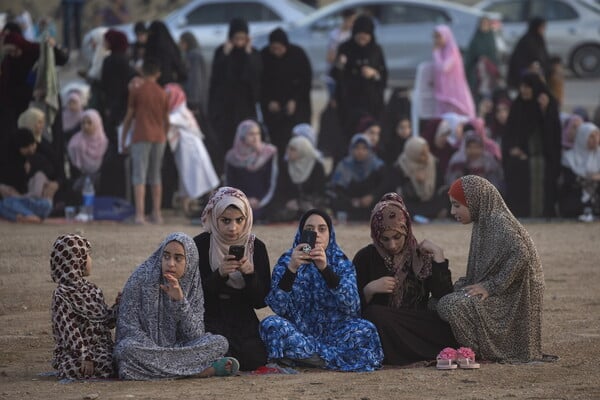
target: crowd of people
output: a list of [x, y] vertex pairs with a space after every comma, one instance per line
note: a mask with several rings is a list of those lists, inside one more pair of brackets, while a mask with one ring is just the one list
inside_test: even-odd
[[[189, 31], [174, 39], [163, 21], [135, 24], [136, 43], [128, 43], [125, 33], [108, 27], [97, 27], [90, 36], [94, 53], [88, 69], [80, 72], [89, 85], [89, 92], [76, 85], [61, 95], [55, 69], [68, 62], [69, 52], [48, 35], [41, 34], [38, 41], [27, 40], [19, 23], [8, 22], [2, 31], [2, 61], [0, 73], [0, 122], [2, 126], [2, 215], [13, 220], [38, 221], [50, 215], [61, 215], [65, 205], [80, 205], [82, 183], [88, 178], [94, 183], [96, 195], [130, 199], [135, 207], [134, 223], [162, 223], [162, 208], [181, 207], [188, 215], [199, 214], [209, 195], [221, 184], [239, 188], [247, 195], [257, 222], [294, 221], [310, 208], [318, 207], [341, 219], [366, 222], [377, 199], [390, 190], [401, 194], [411, 214], [420, 222], [449, 217], [450, 207], [443, 194], [456, 178], [469, 174], [482, 176], [495, 185], [516, 217], [579, 217], [587, 222], [600, 213], [600, 129], [584, 109], [565, 111], [561, 65], [547, 53], [544, 36], [546, 21], [536, 17], [511, 55], [505, 77], [490, 21], [484, 16], [463, 56], [449, 27], [441, 24], [432, 33], [432, 68], [436, 118], [419, 121], [418, 136], [413, 135], [407, 91], [397, 87], [385, 102], [388, 85], [385, 49], [377, 43], [375, 18], [367, 14], [347, 11], [341, 26], [331, 33], [327, 47], [329, 97], [318, 132], [310, 125], [314, 115], [309, 95], [314, 77], [305, 50], [291, 42], [283, 28], [273, 30], [264, 49], [253, 48], [248, 24], [242, 17], [231, 20], [227, 40], [216, 49], [209, 72], [196, 39]], [[49, 200], [52, 206], [25, 210], [22, 198]], [[26, 130], [34, 135], [35, 147], [23, 135]], [[113, 13], [122, 2], [114, 1]]]
[[[544, 285], [542, 266], [529, 234], [508, 209], [497, 189], [486, 179], [470, 174], [454, 181], [447, 192], [453, 217], [462, 224], [473, 224], [466, 275], [454, 282], [443, 248], [428, 239], [418, 241], [412, 231], [412, 217], [401, 196], [392, 192], [377, 199], [370, 213], [371, 243], [358, 251], [351, 261], [337, 241], [332, 217], [324, 210], [312, 209], [302, 213], [290, 249], [280, 256], [271, 272], [267, 244], [253, 234], [253, 212], [250, 199], [239, 189], [222, 186], [211, 196], [202, 214], [204, 231], [193, 238], [179, 231], [168, 235], [157, 249], [134, 270], [111, 307], [107, 304], [100, 288], [85, 278], [92, 273], [91, 243], [80, 234], [64, 234], [55, 240], [50, 257], [51, 278], [58, 285], [53, 293], [51, 311], [55, 348], [52, 363], [61, 379], [119, 378], [129, 380], [144, 380], [237, 375], [238, 371], [261, 372], [286, 368], [318, 368], [336, 371], [375, 371], [386, 365], [436, 365], [438, 369], [480, 368], [480, 361], [521, 363], [551, 361], [556, 357], [542, 354], [541, 341], [542, 304]], [[273, 313], [259, 321], [255, 310], [269, 306]], [[116, 326], [115, 340], [110, 331]]]

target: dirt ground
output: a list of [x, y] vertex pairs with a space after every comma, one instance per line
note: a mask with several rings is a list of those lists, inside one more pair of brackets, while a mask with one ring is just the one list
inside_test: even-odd
[[[233, 396], [242, 399], [462, 399], [600, 399], [600, 263], [600, 223], [584, 224], [572, 222], [529, 222], [526, 226], [536, 243], [543, 262], [546, 280], [543, 326], [543, 351], [562, 357], [558, 362], [521, 365], [483, 364], [480, 370], [437, 371], [434, 367], [403, 369], [386, 367], [374, 373], [343, 373], [302, 370], [297, 375], [267, 375], [152, 382], [128, 382], [116, 381], [61, 384], [53, 377], [39, 375], [51, 371], [50, 360], [53, 347], [50, 322], [49, 304], [54, 286], [49, 273], [49, 252], [56, 235], [79, 231], [89, 238], [93, 247], [94, 268], [90, 279], [103, 289], [107, 299], [113, 299], [135, 267], [151, 253], [168, 233], [179, 230], [194, 236], [202, 229], [176, 216], [170, 216], [165, 225], [143, 227], [110, 223], [70, 224], [49, 221], [43, 225], [18, 225], [0, 221], [0, 399], [81, 399], [88, 398], [111, 399], [144, 399], [227, 398]], [[415, 227], [417, 239], [429, 238], [444, 247], [455, 280], [464, 273], [471, 227], [449, 222]], [[254, 231], [267, 245], [272, 264], [291, 243], [295, 229], [294, 225], [257, 226]], [[338, 241], [349, 257], [370, 241], [368, 226], [364, 224], [337, 227]], [[270, 310], [259, 310], [261, 318]]]

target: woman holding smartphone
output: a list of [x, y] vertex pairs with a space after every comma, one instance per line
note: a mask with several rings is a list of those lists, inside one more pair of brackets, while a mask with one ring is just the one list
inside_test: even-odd
[[202, 214], [202, 223], [206, 230], [194, 238], [199, 254], [199, 266], [205, 298], [205, 319], [206, 331], [225, 336], [229, 342], [229, 349], [227, 354], [239, 360], [241, 370], [251, 371], [267, 363], [267, 355], [264, 345], [258, 334], [259, 321], [254, 310], [266, 307], [265, 298], [270, 289], [270, 264], [265, 244], [252, 234], [253, 215], [248, 199], [242, 191], [231, 187], [220, 187], [210, 199]]
[[[260, 334], [267, 347], [269, 359], [285, 365], [323, 368], [341, 371], [372, 371], [381, 367], [383, 353], [377, 330], [371, 322], [360, 318], [360, 302], [356, 282], [355, 268], [337, 244], [331, 218], [324, 212], [314, 209], [308, 211], [301, 217], [298, 230], [291, 248], [281, 256], [273, 271], [272, 288], [265, 301], [277, 315], [266, 317], [260, 324]], [[316, 232], [312, 236], [304, 231]]]

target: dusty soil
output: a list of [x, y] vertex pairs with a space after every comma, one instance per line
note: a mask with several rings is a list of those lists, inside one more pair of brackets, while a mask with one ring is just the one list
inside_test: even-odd
[[[80, 230], [93, 244], [94, 270], [90, 279], [100, 286], [108, 299], [113, 299], [137, 264], [144, 260], [168, 232], [182, 231], [194, 236], [201, 229], [176, 216], [170, 216], [166, 225], [141, 227], [99, 222], [86, 225], [69, 225], [51, 221], [41, 226], [21, 225], [0, 222], [0, 374], [0, 399], [78, 399], [89, 398], [110, 399], [174, 399], [197, 398], [284, 399], [518, 399], [600, 399], [600, 293], [598, 289], [600, 282], [599, 255], [600, 223], [582, 224], [567, 222], [543, 223], [532, 222], [525, 224], [537, 244], [544, 265], [546, 284], [543, 324], [543, 352], [561, 356], [558, 362], [521, 365], [483, 364], [480, 370], [439, 371], [432, 367], [404, 369], [386, 367], [374, 373], [343, 373], [302, 370], [298, 375], [272, 375], [151, 382], [95, 382], [60, 384], [55, 378], [39, 375], [51, 371], [50, 360], [53, 347], [50, 322], [49, 303], [54, 286], [49, 275], [49, 249], [57, 234]], [[450, 223], [416, 226], [417, 239], [428, 238], [443, 246], [455, 279], [464, 273], [471, 227]], [[255, 232], [267, 244], [272, 263], [290, 245], [295, 229], [293, 225], [257, 226]], [[337, 227], [338, 241], [350, 257], [370, 240], [366, 224]], [[261, 318], [270, 310], [259, 310]]]

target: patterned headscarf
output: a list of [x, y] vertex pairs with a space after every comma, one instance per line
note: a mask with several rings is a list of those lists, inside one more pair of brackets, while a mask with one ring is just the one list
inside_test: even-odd
[[[398, 158], [397, 163], [405, 174], [409, 178], [415, 189], [417, 196], [423, 201], [427, 201], [431, 199], [435, 192], [436, 178], [436, 164], [434, 156], [428, 151], [427, 159], [423, 162], [420, 158], [423, 151], [428, 145], [427, 141], [421, 137], [413, 136], [406, 141], [404, 149]], [[418, 177], [419, 173], [423, 175], [421, 178]]]
[[[181, 335], [187, 338], [193, 338], [204, 332], [203, 320], [204, 310], [204, 299], [200, 273], [198, 266], [199, 258], [197, 248], [192, 238], [181, 232], [176, 232], [168, 235], [155, 252], [135, 270], [126, 283], [119, 307], [119, 313], [116, 342], [131, 337], [142, 343], [149, 338], [153, 345], [168, 347], [176, 344]], [[193, 312], [194, 321], [188, 321], [186, 329], [196, 332], [180, 332], [181, 327], [177, 323], [177, 317], [171, 311], [174, 303], [166, 293], [160, 288], [160, 284], [166, 283], [162, 270], [162, 258], [165, 246], [174, 241], [180, 243], [185, 251], [186, 266], [183, 276], [178, 280], [184, 296]], [[134, 322], [123, 320], [132, 317], [139, 319]], [[138, 331], [130, 331], [134, 328]]]
[[[245, 245], [245, 255], [250, 263], [253, 263], [254, 245], [255, 235], [251, 234], [251, 230], [253, 225], [253, 215], [251, 207], [246, 196], [241, 190], [234, 188], [225, 186], [218, 189], [209, 200], [202, 214], [201, 220], [206, 231], [210, 233], [210, 264], [213, 271], [217, 270], [224, 262], [224, 257], [228, 254], [229, 246], [234, 245]], [[238, 239], [234, 241], [229, 240], [218, 230], [218, 219], [229, 206], [237, 207], [246, 219], [243, 229]], [[230, 274], [226, 284], [231, 287], [239, 289], [245, 287], [245, 281], [241, 272], [236, 271]]]
[[90, 244], [87, 239], [75, 234], [60, 235], [55, 241], [50, 257], [51, 276], [53, 281], [58, 284], [53, 296], [62, 298], [63, 302], [69, 304], [75, 313], [94, 322], [102, 322], [112, 314], [108, 312], [101, 289], [94, 284], [86, 280], [83, 275], [91, 249]]
[[[418, 279], [423, 280], [431, 275], [432, 267], [432, 256], [421, 251], [417, 241], [412, 232], [410, 216], [401, 196], [394, 192], [385, 194], [375, 206], [371, 214], [370, 224], [371, 228], [371, 236], [374, 245], [380, 255], [384, 260], [385, 266], [393, 273], [397, 283], [396, 287], [390, 298], [390, 306], [397, 308], [401, 306], [404, 293], [404, 283], [410, 267]], [[389, 254], [381, 241], [382, 234], [389, 229], [405, 235], [405, 244], [398, 254]]]
[[256, 171], [277, 155], [277, 148], [272, 145], [261, 141], [257, 147], [252, 147], [245, 143], [246, 136], [252, 129], [256, 128], [260, 130], [260, 126], [254, 120], [244, 120], [238, 125], [234, 142], [233, 148], [228, 151], [225, 158], [227, 163], [239, 168], [244, 168], [250, 171]]

